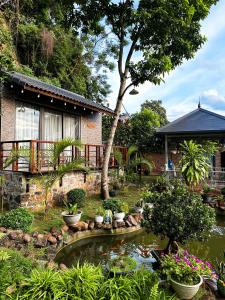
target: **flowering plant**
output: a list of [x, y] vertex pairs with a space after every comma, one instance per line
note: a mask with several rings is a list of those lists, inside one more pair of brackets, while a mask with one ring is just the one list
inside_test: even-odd
[[217, 279], [216, 273], [214, 272], [210, 263], [206, 261], [201, 260], [195, 256], [190, 254], [185, 250], [178, 254], [174, 255], [170, 254], [171, 255], [163, 255], [161, 261], [161, 274], [165, 275], [171, 278], [180, 283], [190, 285], [197, 284], [199, 281], [199, 276], [206, 276], [213, 279]]

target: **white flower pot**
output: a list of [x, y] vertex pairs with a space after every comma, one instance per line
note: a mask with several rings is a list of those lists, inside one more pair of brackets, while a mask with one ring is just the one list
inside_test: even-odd
[[103, 223], [104, 218], [102, 218], [104, 217], [100, 215], [96, 215], [95, 218], [95, 222], [98, 223]]
[[68, 212], [64, 211], [63, 213], [62, 211], [62, 215], [63, 219], [68, 226], [72, 226], [76, 224], [76, 223], [80, 221], [81, 215], [83, 213], [78, 213], [74, 215], [69, 215]]
[[146, 206], [151, 209], [153, 208], [154, 204], [152, 203], [145, 203], [145, 207]]
[[172, 279], [171, 280], [171, 284], [176, 293], [179, 297], [181, 299], [191, 299], [195, 296], [203, 282], [203, 280], [201, 276], [199, 276], [199, 283], [195, 285], [188, 285], [182, 284], [177, 282]]
[[137, 213], [138, 213], [142, 214], [143, 212], [143, 208], [141, 207], [135, 207], [136, 214]]
[[121, 213], [114, 213], [114, 219], [118, 222], [123, 222], [124, 221], [125, 213], [123, 212], [119, 212]]

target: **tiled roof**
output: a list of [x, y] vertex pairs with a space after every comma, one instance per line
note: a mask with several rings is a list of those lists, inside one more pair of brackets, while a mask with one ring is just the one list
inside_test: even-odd
[[48, 83], [29, 76], [16, 72], [10, 72], [9, 75], [12, 81], [22, 86], [28, 86], [37, 89], [40, 93], [41, 95], [41, 91], [48, 92], [54, 95], [58, 96], [63, 97], [66, 99], [72, 100], [77, 104], [82, 106], [86, 106], [91, 108], [111, 114], [115, 113], [109, 108], [105, 106], [91, 100], [89, 100], [82, 96], [75, 93], [56, 86]]
[[162, 134], [179, 134], [184, 133], [182, 134], [189, 133], [187, 134], [195, 133], [193, 134], [202, 133], [216, 133], [225, 132], [225, 117], [221, 115], [212, 112], [201, 108], [199, 108], [191, 112], [158, 129], [157, 128], [157, 133]]

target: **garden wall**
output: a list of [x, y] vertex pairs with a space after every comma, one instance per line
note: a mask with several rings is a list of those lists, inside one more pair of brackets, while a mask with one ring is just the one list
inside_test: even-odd
[[[37, 207], [43, 205], [44, 197], [44, 191], [42, 191], [41, 187], [36, 184], [30, 183], [32, 177], [21, 173], [11, 172], [4, 172], [5, 178], [4, 187], [2, 191], [3, 199], [5, 205], [10, 209], [20, 206], [25, 207]], [[88, 174], [84, 174], [80, 172], [72, 172], [65, 175], [61, 182], [57, 182], [53, 187], [49, 199], [53, 199], [50, 205], [57, 205], [62, 204], [63, 199], [65, 194], [70, 190], [74, 188], [83, 188], [90, 194], [96, 193], [100, 191], [100, 185], [101, 175], [99, 171], [93, 171]]]

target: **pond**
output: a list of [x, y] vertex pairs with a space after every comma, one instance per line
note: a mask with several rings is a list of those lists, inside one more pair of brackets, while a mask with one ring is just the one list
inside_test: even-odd
[[[106, 266], [108, 261], [113, 258], [118, 256], [127, 255], [134, 258], [137, 262], [139, 266], [143, 264], [145, 268], [151, 268], [151, 264], [154, 260], [149, 251], [155, 249], [160, 249], [166, 246], [166, 240], [162, 240], [151, 233], [147, 233], [144, 229], [140, 231], [124, 236], [125, 235], [115, 236], [104, 236], [84, 239], [64, 247], [57, 257], [57, 261], [63, 263], [69, 267], [75, 265], [79, 262], [82, 263], [86, 261], [90, 263]], [[211, 233], [211, 237], [207, 241], [201, 242], [194, 241], [185, 246], [193, 254], [203, 259], [214, 263], [216, 258], [218, 259], [222, 259], [225, 248], [225, 216], [218, 219], [217, 225]]]

